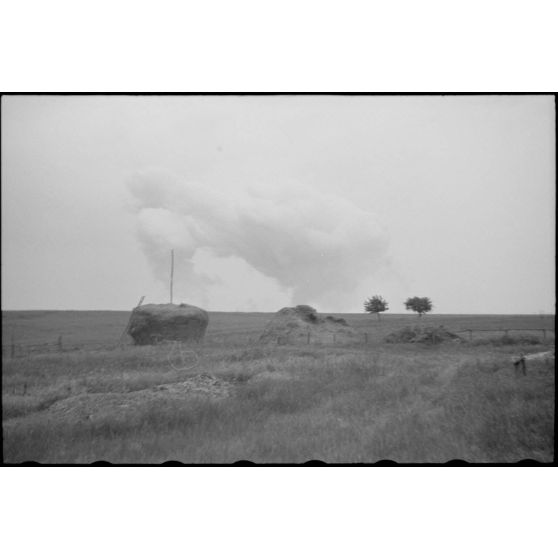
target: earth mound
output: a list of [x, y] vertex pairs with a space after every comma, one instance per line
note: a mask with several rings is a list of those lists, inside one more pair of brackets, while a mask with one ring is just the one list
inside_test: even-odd
[[148, 304], [134, 308], [127, 333], [133, 338], [135, 344], [140, 345], [154, 344], [166, 340], [185, 342], [193, 341], [198, 342], [203, 339], [209, 320], [208, 314], [203, 309], [187, 304]]
[[449, 341], [456, 342], [462, 341], [462, 338], [456, 334], [446, 330], [443, 325], [438, 327], [406, 327], [388, 334], [383, 340], [388, 343], [413, 343], [436, 344]]
[[295, 307], [286, 307], [278, 311], [272, 319], [266, 326], [260, 336], [259, 341], [263, 343], [275, 343], [279, 344], [296, 343], [315, 343], [350, 342], [355, 338], [356, 332], [344, 319], [331, 316], [320, 316], [314, 308], [306, 305], [299, 305]]
[[141, 416], [146, 411], [155, 406], [164, 406], [174, 402], [180, 404], [188, 404], [195, 398], [223, 399], [231, 395], [233, 388], [231, 383], [206, 374], [189, 377], [181, 382], [157, 385], [146, 389], [128, 392], [84, 393], [57, 401], [43, 412], [52, 420], [60, 419], [66, 422], [78, 422], [87, 420], [98, 421], [106, 420], [127, 422]]

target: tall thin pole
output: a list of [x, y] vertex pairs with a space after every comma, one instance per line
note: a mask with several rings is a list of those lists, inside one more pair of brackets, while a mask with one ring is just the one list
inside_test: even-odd
[[172, 305], [173, 301], [173, 284], [174, 264], [174, 250], [171, 249], [171, 263], [170, 284], [170, 302]]

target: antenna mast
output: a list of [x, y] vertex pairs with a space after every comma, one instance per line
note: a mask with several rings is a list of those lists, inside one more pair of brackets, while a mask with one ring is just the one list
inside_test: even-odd
[[172, 305], [173, 301], [173, 284], [174, 264], [174, 251], [175, 250], [171, 249], [171, 262], [170, 283], [170, 302]]

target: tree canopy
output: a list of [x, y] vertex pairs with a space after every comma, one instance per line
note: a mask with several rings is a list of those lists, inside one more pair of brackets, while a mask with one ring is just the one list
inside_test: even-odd
[[424, 313], [432, 311], [433, 306], [432, 301], [427, 297], [412, 297], [407, 299], [404, 304], [407, 310], [411, 310], [418, 313], [420, 318]]
[[366, 312], [373, 314], [377, 314], [380, 320], [380, 313], [388, 310], [388, 304], [386, 300], [382, 297], [378, 295], [375, 295], [368, 299], [364, 303], [364, 308]]

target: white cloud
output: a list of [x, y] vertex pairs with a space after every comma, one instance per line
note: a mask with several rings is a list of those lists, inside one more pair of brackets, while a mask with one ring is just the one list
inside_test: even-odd
[[[157, 277], [166, 281], [168, 277], [168, 256], [171, 248], [175, 249], [177, 266], [191, 295], [192, 289], [206, 292], [212, 281], [202, 265], [193, 266], [193, 258], [201, 249], [223, 260], [233, 258], [245, 262], [263, 278], [272, 278], [280, 289], [292, 291], [292, 303], [327, 304], [331, 309], [331, 301], [341, 298], [383, 266], [388, 243], [386, 234], [375, 215], [338, 196], [322, 193], [306, 185], [287, 183], [281, 188], [259, 185], [235, 190], [234, 197], [226, 195], [227, 190], [216, 185], [191, 183], [162, 170], [150, 170], [137, 173], [130, 179], [129, 188], [135, 199], [140, 241]], [[256, 279], [252, 275], [249, 284]], [[238, 293], [231, 292], [233, 299]]]

